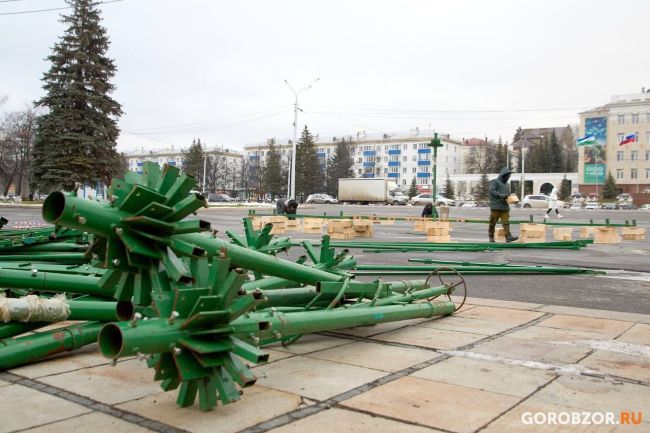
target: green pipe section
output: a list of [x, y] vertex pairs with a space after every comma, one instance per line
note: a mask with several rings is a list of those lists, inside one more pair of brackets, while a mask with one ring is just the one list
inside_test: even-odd
[[99, 323], [85, 323], [85, 324], [68, 327], [50, 331], [38, 333], [18, 338], [0, 340], [0, 370], [5, 370], [36, 361], [42, 358], [62, 352], [74, 350], [97, 341], [98, 336], [103, 324]]
[[[341, 308], [303, 312], [272, 312], [253, 313], [240, 317], [232, 322], [226, 327], [229, 333], [245, 337], [256, 336], [274, 338], [299, 334], [310, 333], [396, 321], [452, 314], [456, 307], [452, 302], [420, 303], [349, 309]], [[98, 338], [100, 350], [105, 357], [113, 359], [139, 354], [152, 354], [169, 351], [182, 344], [182, 340], [192, 336], [192, 330], [182, 328], [181, 321], [171, 322], [161, 318], [138, 322], [134, 326], [127, 322], [106, 324], [101, 331]]]
[[0, 269], [0, 287], [7, 288], [27, 289], [43, 291], [52, 291], [94, 295], [104, 297], [112, 297], [114, 290], [108, 289], [103, 289], [98, 286], [98, 282], [99, 278], [92, 276], [65, 274], [42, 272], [36, 272], [8, 269]]
[[22, 334], [29, 332], [35, 329], [49, 325], [49, 323], [38, 322], [24, 323], [9, 322], [7, 323], [0, 324], [0, 339], [3, 339], [16, 336]]
[[10, 255], [0, 254], [0, 260], [5, 261], [23, 261], [27, 260], [32, 261], [55, 262], [77, 263], [88, 261], [84, 253], [67, 253], [50, 253], [34, 254], [30, 253], [22, 254], [16, 254]]
[[121, 321], [129, 320], [133, 317], [134, 311], [133, 303], [121, 301], [117, 302], [95, 301], [89, 301], [84, 300], [80, 301], [67, 301], [70, 308], [70, 314], [67, 320], [83, 320], [104, 322]]
[[119, 210], [107, 201], [100, 202], [78, 197], [70, 193], [66, 194], [59, 191], [55, 191], [48, 195], [43, 205], [42, 214], [45, 221], [52, 224], [61, 225], [70, 228], [91, 232], [108, 238], [112, 238], [116, 236], [114, 229], [119, 226], [124, 219], [134, 216], [132, 214]]
[[2, 262], [2, 256], [0, 256], [0, 270], [5, 269], [19, 270], [29, 272], [35, 269], [39, 272], [66, 274], [88, 275], [95, 276], [102, 276], [106, 271], [106, 269], [98, 268], [92, 266], [88, 264], [64, 264], [42, 263], [20, 262]]
[[80, 252], [85, 251], [88, 247], [88, 245], [82, 245], [66, 242], [50, 242], [50, 243], [31, 245], [25, 245], [3, 249], [2, 251], [30, 254], [34, 252]]

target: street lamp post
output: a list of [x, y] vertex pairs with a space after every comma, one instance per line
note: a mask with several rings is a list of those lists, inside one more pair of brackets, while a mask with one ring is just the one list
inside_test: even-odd
[[437, 196], [436, 192], [437, 172], [437, 149], [442, 146], [441, 140], [438, 138], [438, 134], [434, 132], [434, 136], [429, 145], [429, 146], [433, 148], [432, 167], [432, 199], [433, 209], [432, 218], [438, 218], [437, 210], [435, 205]]
[[312, 83], [296, 91], [294, 89], [286, 79], [284, 81], [295, 96], [294, 109], [294, 119], [293, 123], [294, 129], [293, 139], [291, 152], [290, 173], [288, 177], [288, 183], [287, 190], [288, 198], [295, 198], [295, 183], [296, 161], [297, 132], [298, 127], [297, 122], [299, 106], [298, 105], [298, 97], [300, 93], [311, 88], [321, 78], [316, 78]]

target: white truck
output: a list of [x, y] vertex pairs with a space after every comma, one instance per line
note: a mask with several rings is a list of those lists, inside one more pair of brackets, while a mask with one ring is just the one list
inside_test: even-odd
[[393, 205], [406, 205], [408, 202], [408, 197], [403, 195], [397, 184], [393, 181], [386, 178], [339, 178], [338, 198], [339, 202], [370, 204], [368, 203], [385, 203]]

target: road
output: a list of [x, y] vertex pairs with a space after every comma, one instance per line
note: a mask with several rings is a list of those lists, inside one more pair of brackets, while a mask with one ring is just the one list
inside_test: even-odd
[[[475, 297], [618, 311], [650, 314], [650, 240], [638, 241], [624, 241], [620, 244], [592, 245], [577, 251], [571, 250], [503, 250], [495, 252], [463, 253], [450, 252], [428, 253], [365, 253], [361, 250], [352, 251], [361, 264], [407, 264], [407, 258], [426, 257], [447, 260], [461, 260], [481, 262], [577, 266], [609, 270], [606, 276], [581, 275], [563, 276], [554, 275], [514, 276], [466, 276], [469, 295]], [[322, 215], [324, 211], [330, 216], [343, 211], [346, 215], [419, 216], [420, 207], [400, 206], [313, 205], [300, 207], [299, 214]], [[635, 221], [650, 232], [650, 212], [614, 210], [565, 210], [563, 222], [574, 222], [603, 221], [608, 217], [612, 222]], [[241, 231], [241, 221], [248, 211], [246, 207], [202, 209], [199, 213], [200, 218], [210, 221], [220, 237], [225, 237], [225, 230]], [[376, 225], [373, 240], [386, 242], [391, 240], [410, 241], [426, 241], [424, 234], [412, 232], [412, 223], [398, 222], [393, 225]], [[452, 235], [453, 240], [463, 242], [487, 241], [487, 225], [474, 223], [454, 223]], [[42, 222], [39, 208], [1, 206], [0, 214], [11, 221], [27, 221]], [[452, 208], [450, 217], [455, 218], [487, 218], [488, 209], [472, 208]], [[531, 214], [539, 222], [545, 213], [544, 209], [514, 209], [511, 213], [511, 219], [528, 219]], [[314, 234], [290, 233], [291, 238], [319, 240], [319, 236]], [[299, 248], [293, 248], [286, 257], [294, 259], [303, 254]], [[513, 224], [513, 232], [518, 233], [518, 227]], [[385, 280], [405, 278], [386, 277]], [[270, 209], [257, 212], [271, 212]]]

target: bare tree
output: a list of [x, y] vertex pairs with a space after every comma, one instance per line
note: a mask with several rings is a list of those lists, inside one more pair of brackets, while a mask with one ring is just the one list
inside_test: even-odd
[[24, 189], [29, 190], [29, 180], [32, 152], [35, 134], [37, 112], [33, 108], [29, 107], [24, 110], [9, 113], [3, 116], [0, 122], [0, 183], [3, 195], [7, 195], [13, 184], [17, 195], [22, 194]]

